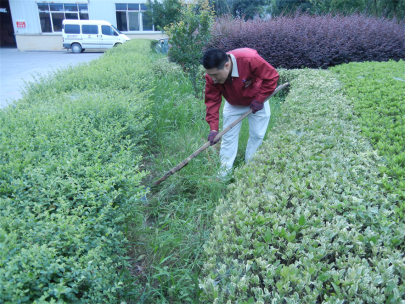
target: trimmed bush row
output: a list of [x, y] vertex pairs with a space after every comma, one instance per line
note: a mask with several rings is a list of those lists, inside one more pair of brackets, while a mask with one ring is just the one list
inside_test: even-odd
[[[139, 186], [141, 179], [146, 175], [137, 168], [141, 159], [144, 131], [151, 120], [147, 112], [150, 103], [148, 99], [149, 92], [145, 90], [149, 85], [142, 74], [148, 61], [148, 41], [132, 41], [105, 54], [97, 61], [60, 71], [27, 85], [24, 98], [0, 112], [0, 303], [60, 302], [91, 303], [117, 302], [126, 264], [125, 255], [127, 243], [123, 230], [122, 223], [129, 218], [137, 216], [139, 198], [143, 193]], [[136, 43], [142, 43], [136, 50], [132, 49]]]
[[405, 28], [403, 22], [399, 23], [382, 18], [368, 17], [361, 15], [342, 16], [338, 15], [311, 16], [303, 14], [299, 14], [292, 17], [284, 16], [264, 21], [259, 19], [244, 21], [239, 19], [219, 18], [212, 30], [213, 37], [209, 46], [219, 48], [226, 51], [243, 47], [249, 47], [257, 50], [259, 54], [276, 68], [285, 68], [290, 69], [307, 67], [308, 68], [324, 68], [350, 62], [377, 61], [383, 61], [405, 59]]
[[204, 277], [200, 282], [200, 287], [203, 291], [202, 300], [209, 303], [396, 303], [405, 300], [405, 273], [404, 244], [405, 226], [403, 222], [397, 223], [393, 208], [397, 197], [382, 190], [381, 181], [382, 175], [378, 168], [385, 165], [378, 155], [361, 135], [354, 116], [352, 107], [341, 91], [342, 87], [331, 71], [305, 70], [300, 72], [289, 71], [286, 79], [290, 79], [292, 88], [283, 107], [283, 112], [275, 130], [270, 133], [253, 162], [236, 171], [236, 183], [230, 186], [230, 192], [226, 200], [221, 201], [214, 215], [212, 233], [204, 248], [208, 256], [204, 266]]
[[384, 63], [353, 63], [336, 67], [331, 70], [338, 74], [345, 87], [347, 93], [354, 103], [354, 109], [359, 118], [363, 135], [369, 138], [374, 147], [384, 158], [386, 162], [386, 166], [380, 168], [382, 172], [388, 175], [384, 180], [384, 186], [388, 192], [397, 193], [399, 202], [398, 215], [398, 219], [403, 219], [405, 211], [405, 98], [404, 94], [405, 90], [405, 61], [401, 60], [398, 63], [391, 61]]

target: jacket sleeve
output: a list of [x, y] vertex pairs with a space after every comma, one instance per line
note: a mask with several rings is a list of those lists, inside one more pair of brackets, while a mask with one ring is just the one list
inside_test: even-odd
[[275, 91], [279, 77], [279, 75], [275, 69], [267, 62], [260, 56], [252, 57], [250, 64], [251, 72], [257, 77], [262, 80], [261, 85], [255, 97], [255, 100], [261, 103], [263, 103], [267, 97], [268, 97]]
[[222, 95], [220, 89], [216, 86], [214, 84], [211, 78], [207, 75], [205, 75], [206, 81], [205, 95], [206, 113], [206, 120], [210, 127], [210, 130], [215, 130], [219, 131], [219, 110], [221, 105], [222, 99]]

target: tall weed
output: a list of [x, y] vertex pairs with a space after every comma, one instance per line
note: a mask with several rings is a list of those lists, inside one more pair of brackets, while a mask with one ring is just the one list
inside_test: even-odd
[[[219, 148], [210, 147], [181, 170], [169, 178], [156, 189], [152, 189], [142, 211], [145, 217], [143, 226], [132, 227], [130, 239], [133, 244], [131, 255], [136, 285], [142, 285], [143, 293], [128, 288], [126, 297], [132, 299], [132, 303], [198, 303], [201, 290], [198, 285], [204, 256], [202, 247], [212, 228], [212, 214], [216, 207], [219, 199], [225, 197], [229, 181], [220, 181], [216, 179], [219, 166]], [[156, 77], [155, 82], [156, 86], [153, 97], [155, 106], [151, 110], [153, 121], [149, 128], [149, 146], [144, 161], [145, 168], [152, 173], [145, 179], [144, 184], [148, 185], [186, 158], [206, 142], [209, 128], [205, 120], [205, 103], [194, 97], [192, 84], [186, 75], [172, 63], [167, 62], [167, 57], [157, 56], [153, 68]], [[244, 152], [248, 137], [248, 126], [243, 123], [236, 166], [244, 163]], [[281, 100], [276, 97], [270, 101], [273, 114], [269, 130], [274, 124]]]

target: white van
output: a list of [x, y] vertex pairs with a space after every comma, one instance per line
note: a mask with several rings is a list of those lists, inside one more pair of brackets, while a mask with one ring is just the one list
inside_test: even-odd
[[108, 49], [130, 40], [127, 36], [123, 34], [109, 22], [101, 20], [63, 20], [62, 30], [63, 38], [63, 48], [70, 49], [75, 53], [80, 53], [87, 49]]

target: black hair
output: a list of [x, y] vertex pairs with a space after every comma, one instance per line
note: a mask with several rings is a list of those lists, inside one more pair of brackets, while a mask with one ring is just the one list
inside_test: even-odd
[[208, 49], [204, 54], [202, 59], [202, 63], [205, 69], [209, 69], [216, 68], [219, 70], [223, 69], [225, 64], [228, 62], [229, 58], [228, 56], [223, 50], [219, 49]]

